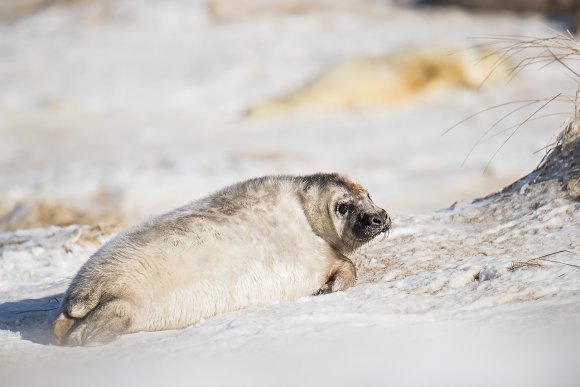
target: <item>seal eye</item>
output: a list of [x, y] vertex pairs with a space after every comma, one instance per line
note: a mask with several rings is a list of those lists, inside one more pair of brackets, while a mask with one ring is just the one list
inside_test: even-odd
[[346, 204], [339, 204], [337, 207], [337, 211], [342, 215], [346, 214], [348, 212], [349, 206]]

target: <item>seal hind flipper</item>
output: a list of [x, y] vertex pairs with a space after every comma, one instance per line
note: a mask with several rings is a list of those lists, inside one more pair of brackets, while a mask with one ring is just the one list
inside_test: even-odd
[[54, 321], [52, 325], [52, 330], [53, 336], [55, 343], [60, 345], [64, 344], [65, 338], [70, 330], [74, 325], [76, 321], [68, 316], [65, 312], [61, 312]]
[[66, 339], [70, 331], [78, 321], [82, 319], [94, 309], [98, 305], [100, 297], [100, 291], [90, 291], [88, 287], [81, 287], [75, 289], [66, 294], [61, 304], [59, 313], [54, 321], [52, 325], [53, 341], [57, 344], [62, 345], [66, 344]]
[[53, 326], [53, 333], [60, 344], [66, 344], [71, 346], [88, 345], [88, 346], [105, 344], [112, 341], [122, 334], [127, 332], [133, 319], [133, 306], [128, 302], [121, 299], [114, 299], [99, 304], [82, 319], [78, 320], [71, 319], [63, 314], [57, 318]]

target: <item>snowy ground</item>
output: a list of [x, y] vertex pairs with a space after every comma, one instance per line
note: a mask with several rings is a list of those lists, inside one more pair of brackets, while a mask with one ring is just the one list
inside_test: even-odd
[[[394, 218], [395, 229], [389, 238], [374, 241], [357, 256], [359, 284], [344, 292], [256, 308], [220, 316], [182, 331], [133, 334], [100, 348], [65, 348], [47, 345], [47, 320], [70, 276], [107, 236], [95, 228], [76, 226], [2, 234], [3, 244], [0, 316], [0, 372], [14, 374], [14, 370], [34, 369], [45, 383], [47, 376], [58, 378], [53, 383], [78, 383], [75, 374], [97, 366], [109, 371], [95, 375], [86, 383], [98, 385], [111, 378], [155, 385], [156, 378], [170, 378], [179, 384], [219, 385], [228, 382], [240, 385], [314, 385], [330, 382], [335, 385], [382, 385], [391, 381], [398, 385], [573, 386], [580, 376], [578, 356], [580, 313], [580, 269], [555, 263], [517, 267], [517, 263], [560, 250], [571, 251], [550, 258], [565, 263], [580, 264], [577, 245], [580, 226], [577, 216], [580, 205], [563, 198], [555, 183], [523, 189], [521, 193], [458, 206], [448, 210]], [[71, 361], [71, 376], [53, 376]], [[20, 375], [13, 383], [31, 380]], [[29, 296], [33, 300], [15, 301]]]
[[[0, 374], [7, 385], [48, 384], [79, 384], [78, 374], [91, 375], [82, 385], [128, 380], [133, 384], [265, 385], [381, 385], [574, 386], [580, 378], [580, 269], [551, 262], [512, 269], [511, 264], [562, 250], [572, 251], [552, 257], [559, 261], [580, 265], [578, 203], [565, 200], [553, 183], [524, 189], [519, 194], [470, 204], [464, 200], [487, 195], [531, 171], [543, 155], [532, 153], [548, 143], [566, 116], [554, 116], [531, 122], [510, 141], [483, 175], [484, 166], [505, 137], [499, 136], [476, 151], [463, 168], [459, 164], [477, 138], [508, 111], [489, 112], [442, 138], [443, 130], [476, 111], [502, 102], [575, 92], [575, 84], [558, 69], [524, 72], [507, 85], [487, 85], [480, 90], [456, 89], [425, 96], [391, 108], [329, 114], [306, 114], [266, 119], [243, 119], [247, 107], [291, 90], [327, 66], [343, 58], [390, 53], [403, 47], [439, 44], [463, 48], [473, 43], [466, 38], [480, 34], [544, 35], [546, 22], [535, 16], [494, 15], [478, 16], [455, 10], [420, 12], [395, 8], [383, 15], [317, 12], [288, 16], [267, 16], [216, 23], [206, 14], [203, 2], [139, 0], [101, 6], [54, 7], [12, 23], [0, 23], [0, 218], [20, 203], [48, 200], [89, 209], [100, 206], [116, 209], [126, 224], [190, 201], [224, 185], [251, 176], [273, 173], [308, 173], [319, 170], [347, 172], [361, 181], [394, 219], [393, 234], [364, 248], [357, 259], [359, 284], [348, 291], [227, 314], [182, 331], [134, 334], [100, 348], [64, 348], [48, 345], [47, 320], [58, 297], [81, 264], [117, 230], [92, 226], [49, 227], [0, 234]], [[552, 111], [568, 112], [570, 108], [556, 105]], [[438, 211], [457, 201], [455, 208]]]

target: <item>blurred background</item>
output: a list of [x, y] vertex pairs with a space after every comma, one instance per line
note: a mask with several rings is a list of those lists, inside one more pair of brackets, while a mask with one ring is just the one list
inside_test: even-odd
[[[377, 203], [396, 215], [444, 208], [456, 201], [471, 199], [494, 192], [535, 168], [573, 109], [560, 97], [536, 115], [537, 104], [525, 102], [575, 92], [576, 84], [559, 66], [518, 70], [520, 51], [503, 57], [494, 44], [502, 37], [546, 36], [577, 30], [580, 5], [578, 0], [484, 0], [399, 1], [385, 0], [1, 0], [0, 5], [0, 231], [77, 223], [130, 223], [196, 199], [235, 181], [263, 174], [299, 174], [333, 170], [350, 174], [368, 188]], [[444, 135], [454, 124], [483, 111]]]

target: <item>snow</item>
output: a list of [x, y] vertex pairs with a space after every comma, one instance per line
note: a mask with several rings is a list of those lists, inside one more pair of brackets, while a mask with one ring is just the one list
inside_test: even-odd
[[554, 182], [523, 186], [517, 193], [469, 202], [501, 188], [534, 169], [543, 154], [532, 154], [553, 139], [566, 115], [531, 121], [500, 152], [485, 175], [481, 172], [505, 136], [481, 145], [462, 168], [461, 162], [477, 138], [506, 112], [489, 111], [443, 137], [442, 131], [476, 111], [502, 102], [575, 91], [573, 83], [556, 68], [524, 72], [507, 86], [490, 84], [478, 90], [456, 89], [422, 97], [390, 108], [328, 114], [312, 113], [251, 120], [241, 117], [249, 106], [288, 92], [339, 59], [387, 53], [435, 42], [463, 48], [473, 43], [467, 38], [480, 34], [544, 35], [546, 22], [534, 16], [498, 15], [471, 15], [458, 10], [422, 11], [394, 8], [388, 16], [326, 12], [257, 17], [216, 24], [205, 12], [204, 2], [139, 0], [46, 9], [14, 23], [0, 23], [0, 214], [22, 201], [51, 200], [89, 208], [99, 203], [117, 208], [127, 224], [191, 201], [234, 181], [270, 173], [308, 173], [319, 170], [338, 170], [354, 176], [367, 187], [376, 203], [388, 209], [395, 225], [390, 235], [366, 245], [357, 255], [358, 285], [344, 292], [269, 305], [219, 316], [183, 330], [128, 335], [108, 345], [94, 348], [64, 348], [48, 344], [48, 320], [71, 277], [93, 252], [119, 230], [93, 226], [51, 227], [0, 233], [0, 375], [5, 385], [238, 385], [545, 386], [574, 386], [579, 379], [580, 269], [542, 260], [541, 266], [513, 264], [566, 249], [553, 259], [579, 266], [580, 204], [565, 199]]
[[[48, 380], [73, 384], [73, 379], [60, 375], [64, 363], [79, 364], [67, 373], [82, 372], [97, 365], [108, 371], [93, 377], [86, 385], [123, 381], [155, 384], [156, 378], [169, 378], [176, 383], [267, 385], [280, 377], [282, 385], [315, 385], [329, 380], [338, 385], [396, 383], [400, 385], [490, 385], [565, 386], [580, 377], [577, 363], [580, 316], [580, 271], [573, 267], [547, 262], [538, 267], [510, 269], [516, 263], [566, 248], [572, 252], [557, 256], [560, 261], [580, 265], [577, 245], [580, 226], [577, 217], [580, 204], [557, 197], [549, 183], [528, 193], [461, 204], [452, 209], [417, 215], [394, 217], [394, 233], [385, 239], [378, 238], [362, 250], [356, 260], [360, 284], [344, 292], [274, 304], [219, 316], [182, 331], [130, 334], [107, 346], [95, 348], [64, 348], [46, 344], [47, 317], [56, 304], [54, 295], [65, 290], [69, 278], [106, 237], [86, 225], [2, 234], [2, 283], [7, 283], [0, 293], [0, 319], [1, 373], [32, 365]], [[529, 208], [532, 202], [540, 202], [536, 211]], [[21, 376], [14, 382], [31, 381]], [[221, 372], [227, 363], [228, 373]], [[32, 301], [15, 301], [31, 297]]]

